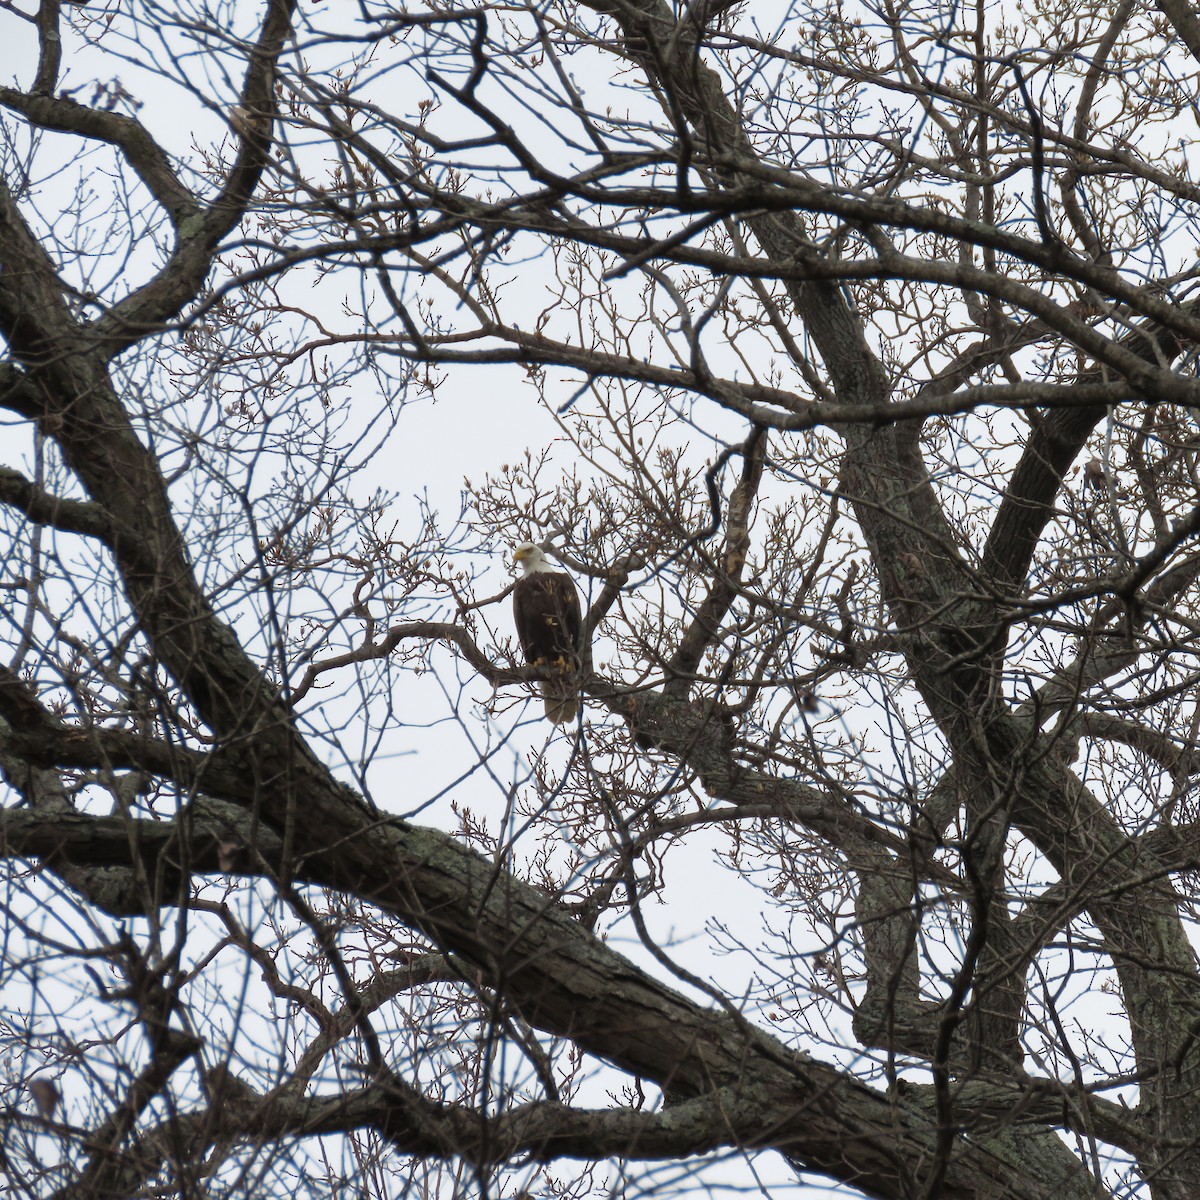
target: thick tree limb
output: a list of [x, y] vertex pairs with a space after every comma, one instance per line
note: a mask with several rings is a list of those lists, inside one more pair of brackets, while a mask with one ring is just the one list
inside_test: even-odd
[[0, 86], [0, 104], [22, 114], [36, 126], [111, 144], [119, 148], [144, 185], [165, 210], [176, 227], [200, 211], [197, 200], [179, 180], [167, 156], [141, 123], [125, 115], [82, 105], [68, 97], [24, 93], [10, 87]]

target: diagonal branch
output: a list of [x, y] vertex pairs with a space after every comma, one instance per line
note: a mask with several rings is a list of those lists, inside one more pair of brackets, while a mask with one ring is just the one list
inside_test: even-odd
[[0, 104], [20, 113], [36, 126], [111, 144], [120, 150], [149, 192], [164, 208], [176, 228], [200, 211], [200, 206], [190, 191], [181, 183], [166, 154], [141, 123], [125, 115], [83, 105], [66, 96], [25, 93], [10, 87], [0, 86]]
[[[767, 441], [765, 429], [758, 425], [740, 449], [743, 459], [742, 475], [729, 500], [724, 548], [716, 560], [713, 581], [666, 667], [668, 677], [663, 694], [676, 699], [686, 698], [704, 654], [719, 636], [721, 622], [737, 597], [750, 542], [750, 527], [754, 503], [762, 476]], [[715, 482], [710, 477], [710, 494], [715, 522], [720, 520], [720, 511]]]
[[269, 0], [257, 43], [249, 48], [249, 62], [238, 105], [242, 117], [236, 124], [240, 139], [238, 156], [229, 171], [223, 189], [202, 212], [192, 214], [178, 226], [178, 237], [171, 258], [157, 275], [96, 321], [93, 332], [113, 357], [176, 314], [196, 296], [209, 273], [220, 241], [241, 222], [269, 161], [279, 102], [276, 93], [277, 62], [290, 35], [297, 0]]
[[96, 504], [54, 495], [46, 491], [14, 469], [0, 466], [0, 502], [14, 507], [35, 523], [49, 526], [64, 531], [96, 538], [106, 543], [110, 543], [115, 533], [112, 524], [103, 508]]

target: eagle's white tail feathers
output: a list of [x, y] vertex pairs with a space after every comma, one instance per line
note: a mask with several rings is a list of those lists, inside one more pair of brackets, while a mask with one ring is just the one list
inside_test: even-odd
[[565, 685], [561, 681], [543, 680], [540, 684], [541, 693], [544, 699], [544, 709], [546, 718], [556, 725], [568, 724], [574, 721], [578, 713], [578, 694], [569, 684]]

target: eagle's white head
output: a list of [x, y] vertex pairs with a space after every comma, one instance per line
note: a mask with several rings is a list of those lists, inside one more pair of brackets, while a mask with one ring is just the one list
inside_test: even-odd
[[517, 544], [514, 550], [514, 563], [522, 568], [525, 575], [555, 570], [549, 563], [543, 550], [535, 544], [527, 541]]

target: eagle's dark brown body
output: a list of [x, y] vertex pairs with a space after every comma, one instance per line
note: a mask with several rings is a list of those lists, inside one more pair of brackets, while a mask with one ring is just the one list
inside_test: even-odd
[[546, 717], [557, 725], [574, 720], [578, 710], [577, 674], [579, 667], [579, 638], [582, 621], [579, 599], [574, 583], [568, 574], [550, 569], [540, 548], [525, 542], [517, 548], [516, 559], [527, 571], [514, 585], [513, 598], [515, 625], [527, 662], [533, 665], [558, 667], [561, 676], [541, 681], [539, 687], [544, 698]]

